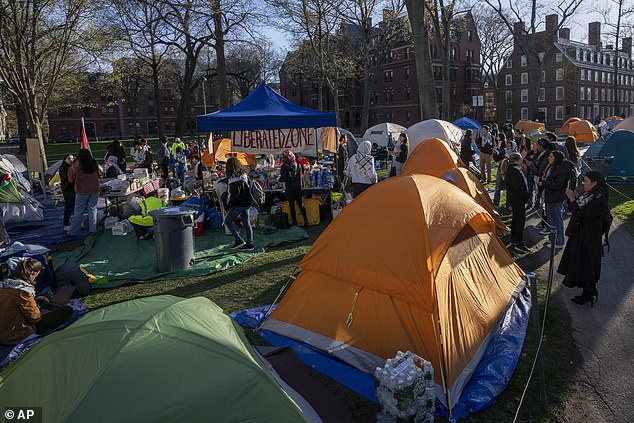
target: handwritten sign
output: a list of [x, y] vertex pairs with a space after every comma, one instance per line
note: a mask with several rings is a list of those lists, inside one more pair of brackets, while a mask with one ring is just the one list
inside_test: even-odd
[[251, 130], [232, 131], [232, 142], [231, 151], [238, 152], [243, 152], [255, 154], [273, 154], [280, 153], [286, 150], [290, 150], [296, 153], [315, 154], [316, 148], [316, 141], [315, 130], [312, 128], [293, 128], [289, 129]]

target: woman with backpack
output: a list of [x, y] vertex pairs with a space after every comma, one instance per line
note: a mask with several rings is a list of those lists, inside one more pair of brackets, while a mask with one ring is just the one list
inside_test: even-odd
[[283, 164], [281, 170], [281, 174], [279, 181], [285, 183], [285, 193], [286, 199], [289, 203], [292, 225], [297, 225], [295, 204], [296, 202], [304, 220], [304, 226], [308, 225], [307, 213], [302, 201], [302, 188], [301, 184], [303, 171], [302, 165], [298, 163], [293, 152], [289, 150], [283, 151]]
[[[248, 211], [253, 202], [251, 195], [248, 176], [246, 170], [237, 158], [231, 156], [226, 163], [226, 170], [228, 181], [228, 187], [225, 204], [226, 213], [224, 224], [229, 230], [234, 237], [235, 243], [229, 248], [244, 251], [250, 251], [254, 250], [253, 237], [253, 230], [251, 226]], [[242, 224], [246, 232], [246, 242], [242, 239], [234, 221], [240, 215]]]
[[[554, 150], [548, 155], [548, 164], [543, 177], [538, 183], [544, 190], [544, 202], [546, 206], [546, 218], [548, 225], [556, 228], [557, 235], [555, 244], [555, 248], [564, 248], [563, 205], [566, 196], [566, 189], [574, 175], [572, 162], [564, 159], [564, 155], [560, 151]], [[550, 228], [544, 228], [540, 233], [546, 235], [550, 233]], [[545, 247], [550, 247], [549, 241]]]
[[99, 197], [99, 171], [97, 163], [88, 149], [81, 149], [77, 155], [77, 159], [70, 168], [68, 172], [68, 181], [74, 184], [75, 194], [75, 206], [68, 235], [73, 236], [79, 235], [85, 212], [87, 211], [89, 227], [89, 232], [92, 234], [96, 232], [97, 226], [97, 204]]
[[572, 216], [567, 229], [569, 239], [564, 251], [557, 271], [564, 276], [563, 285], [572, 288], [582, 288], [582, 293], [572, 298], [573, 302], [582, 305], [589, 301], [591, 307], [598, 298], [598, 293], [596, 285], [600, 278], [602, 254], [602, 234], [608, 230], [604, 226], [609, 213], [607, 184], [602, 174], [596, 171], [588, 171], [585, 176], [583, 182], [583, 192], [577, 199], [570, 188], [566, 189], [566, 195], [570, 202], [570, 208]]

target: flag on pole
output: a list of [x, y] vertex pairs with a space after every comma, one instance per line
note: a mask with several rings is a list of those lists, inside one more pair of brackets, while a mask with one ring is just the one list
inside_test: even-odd
[[84, 119], [82, 116], [81, 121], [82, 125], [81, 132], [82, 130], [81, 137], [81, 149], [87, 149], [92, 153], [88, 140], [85, 129]]

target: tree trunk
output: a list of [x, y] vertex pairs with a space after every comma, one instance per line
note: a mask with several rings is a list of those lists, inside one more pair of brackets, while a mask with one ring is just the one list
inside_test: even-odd
[[421, 120], [434, 118], [438, 117], [437, 99], [434, 85], [430, 47], [427, 26], [425, 22], [425, 7], [422, 1], [418, 0], [406, 0], [406, 5], [412, 29], [412, 34], [415, 56], [416, 70], [419, 98], [419, 106]]
[[615, 38], [615, 43], [614, 47], [615, 51], [614, 70], [613, 85], [613, 89], [614, 115], [620, 116], [619, 110], [618, 81], [619, 52], [619, 35], [620, 27], [622, 12], [623, 0], [619, 0], [619, 7], [617, 17], [617, 22]]
[[28, 136], [28, 124], [26, 115], [22, 106], [19, 102], [15, 101], [15, 106], [18, 129], [18, 133], [20, 137], [20, 154], [26, 154], [26, 144], [25, 140]]
[[214, 17], [215, 32], [216, 32], [214, 48], [216, 54], [218, 81], [218, 93], [217, 93], [219, 108], [224, 109], [228, 107], [228, 97], [227, 76], [225, 52], [225, 44], [224, 37], [221, 26], [222, 24], [220, 16], [216, 15]]
[[370, 103], [371, 103], [370, 98], [371, 84], [372, 74], [366, 73], [363, 78], [363, 100], [362, 111], [361, 128], [361, 132], [364, 133], [368, 129], [369, 125]]
[[152, 69], [152, 75], [153, 89], [155, 110], [155, 114], [157, 125], [157, 134], [160, 140], [163, 136], [163, 130], [161, 113], [160, 104], [160, 94], [159, 71], [159, 67], [154, 58], [153, 60]]
[[180, 102], [177, 109], [176, 122], [175, 136], [180, 137], [184, 137], [184, 130], [190, 104], [191, 92], [191, 87], [193, 79], [194, 68], [197, 60], [193, 52], [189, 51], [187, 55], [185, 63], [185, 74], [183, 80], [183, 84]]
[[441, 107], [442, 113], [441, 115], [443, 120], [451, 121], [450, 117], [451, 95], [451, 50], [449, 46], [449, 34], [445, 34], [446, 41], [444, 46], [445, 52], [443, 59], [443, 70], [442, 93], [442, 103]]

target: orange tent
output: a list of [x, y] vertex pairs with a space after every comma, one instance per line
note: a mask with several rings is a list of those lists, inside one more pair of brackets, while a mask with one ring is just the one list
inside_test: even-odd
[[543, 130], [545, 129], [545, 125], [543, 123], [535, 122], [527, 120], [520, 120], [514, 126], [515, 130], [520, 130], [525, 134], [539, 129]]
[[226, 162], [227, 158], [232, 156], [237, 158], [244, 165], [256, 165], [256, 160], [254, 154], [240, 153], [235, 153], [231, 151], [231, 140], [228, 138], [224, 138], [213, 142], [213, 144], [202, 154], [201, 159], [210, 169], [215, 166], [216, 162]]
[[401, 175], [422, 174], [438, 177], [452, 183], [468, 194], [493, 217], [500, 232], [509, 232], [510, 230], [501, 220], [486, 189], [477, 176], [464, 167], [463, 163], [445, 142], [435, 137], [424, 141], [417, 146], [408, 157], [402, 169]]
[[497, 326], [500, 318], [525, 286], [525, 274], [515, 263], [496, 234], [494, 221], [488, 213], [460, 189], [438, 178], [426, 175], [410, 175], [391, 178], [371, 187], [353, 201], [326, 229], [313, 245], [300, 264], [302, 270], [276, 309], [262, 325], [265, 329], [308, 343], [370, 374], [399, 350], [412, 352], [432, 362], [434, 366], [437, 398], [446, 405], [453, 407], [485, 350], [491, 333]]
[[572, 117], [565, 121], [563, 125], [561, 127], [558, 133], [561, 134], [569, 135], [570, 127], [571, 124], [577, 122], [581, 121], [581, 119], [576, 117]]
[[[590, 143], [595, 141], [600, 137], [596, 128], [593, 124], [586, 120], [580, 120], [575, 122], [570, 123], [568, 132], [564, 133], [570, 136], [574, 136], [577, 142]], [[561, 135], [564, 132], [560, 132]]]

